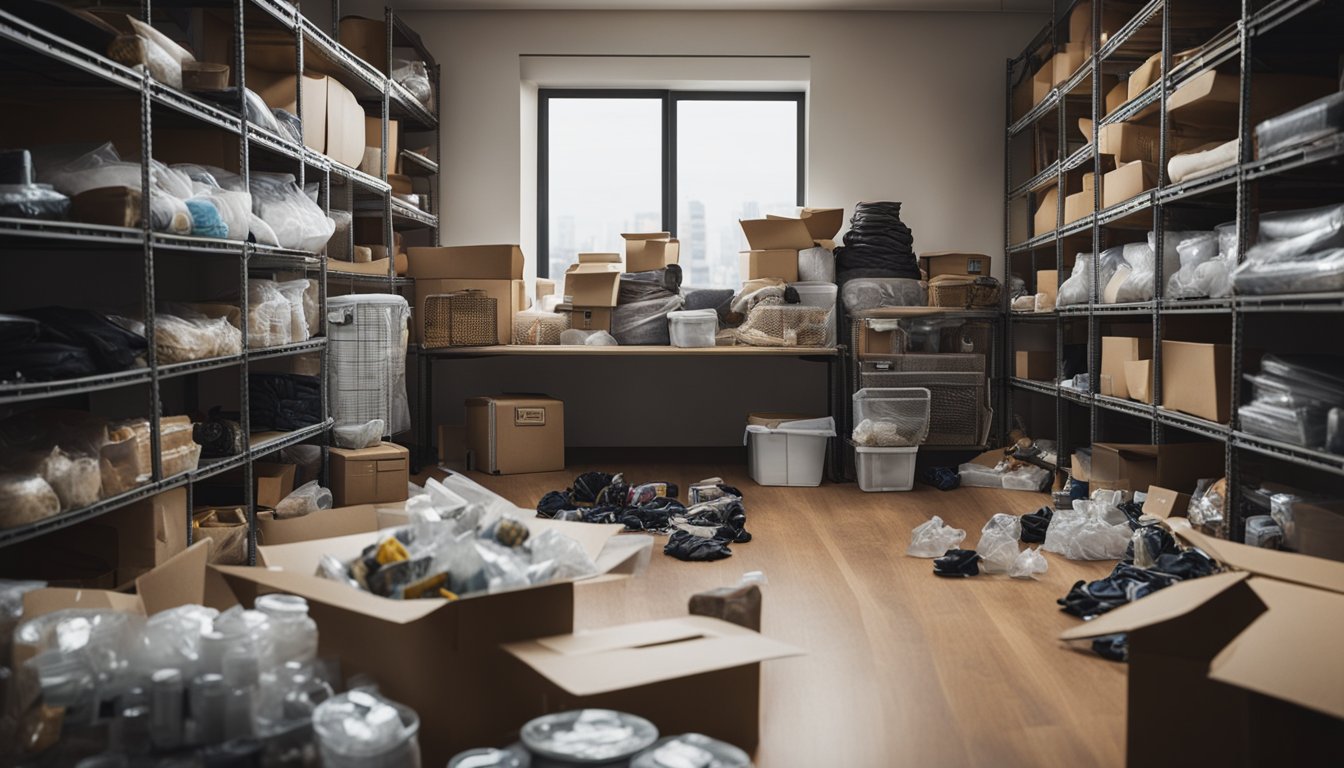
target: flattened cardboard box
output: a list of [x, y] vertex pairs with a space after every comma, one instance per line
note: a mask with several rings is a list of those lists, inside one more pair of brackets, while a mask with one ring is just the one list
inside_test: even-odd
[[341, 506], [405, 501], [408, 495], [409, 469], [409, 449], [396, 443], [385, 442], [376, 446], [360, 449], [331, 448], [329, 452], [330, 481], [334, 505]]
[[[304, 597], [319, 628], [319, 654], [341, 658], [344, 675], [368, 674], [387, 697], [432, 716], [436, 726], [419, 731], [425, 765], [444, 765], [454, 753], [483, 744], [512, 742], [522, 724], [543, 712], [537, 699], [524, 693], [534, 689], [535, 680], [499, 647], [504, 643], [573, 632], [574, 583], [564, 582], [473, 596], [454, 601], [442, 599], [390, 600], [315, 575], [319, 559], [326, 554], [347, 562], [380, 538], [374, 531], [355, 535], [258, 548], [258, 567], [216, 566], [242, 603], [250, 604], [259, 589], [283, 591]], [[597, 564], [599, 576], [626, 573], [635, 561], [649, 554], [647, 537], [622, 537], [615, 542], [612, 527], [522, 518], [534, 536], [554, 527], [577, 541]]]
[[520, 280], [524, 278], [525, 258], [520, 246], [509, 244], [495, 245], [478, 245], [443, 247], [412, 247], [408, 249], [409, 263], [409, 277], [416, 278], [503, 280]]
[[532, 686], [537, 705], [552, 711], [591, 707], [616, 709], [646, 717], [664, 734], [698, 732], [751, 751], [759, 742], [760, 701], [760, 662], [803, 654], [801, 649], [770, 639], [748, 629], [717, 619], [700, 616], [682, 618], [645, 622], [507, 644], [503, 648], [536, 673], [540, 686]]
[[474, 458], [476, 469], [492, 474], [516, 474], [537, 472], [560, 471], [565, 468], [565, 427], [563, 402], [548, 396], [510, 396], [470, 398], [465, 403], [465, 417], [468, 448]]

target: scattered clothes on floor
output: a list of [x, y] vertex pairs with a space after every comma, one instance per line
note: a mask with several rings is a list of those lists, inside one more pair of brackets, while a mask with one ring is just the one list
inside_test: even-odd
[[946, 525], [940, 517], [935, 515], [929, 520], [913, 529], [910, 543], [906, 551], [907, 556], [934, 558], [940, 557], [950, 550], [954, 549], [964, 541], [967, 532]]
[[1099, 655], [1108, 660], [1122, 662], [1127, 661], [1128, 651], [1126, 632], [1115, 634], [1105, 635], [1092, 639], [1092, 650]]
[[727, 541], [714, 537], [703, 537], [686, 530], [676, 530], [670, 536], [664, 550], [665, 554], [684, 561], [712, 561], [730, 557], [732, 553]]
[[961, 481], [956, 469], [949, 467], [927, 467], [920, 474], [920, 482], [932, 486], [942, 491], [956, 490], [960, 485]]
[[974, 550], [950, 549], [941, 557], [934, 560], [934, 574], [938, 576], [962, 578], [979, 575], [978, 562], [981, 556]]
[[1054, 514], [1054, 509], [1049, 506], [1043, 506], [1035, 512], [1027, 514], [1021, 516], [1021, 543], [1031, 544], [1032, 543], [1039, 544], [1045, 542], [1046, 532]]

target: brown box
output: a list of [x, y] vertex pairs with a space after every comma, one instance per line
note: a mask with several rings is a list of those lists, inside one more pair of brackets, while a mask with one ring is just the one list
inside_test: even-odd
[[1157, 80], [1161, 73], [1162, 57], [1162, 51], [1157, 51], [1133, 70], [1127, 81], [1127, 96], [1126, 101], [1134, 99], [1144, 92], [1149, 86]]
[[1284, 526], [1284, 542], [1286, 546], [1302, 554], [1344, 562], [1344, 505], [1337, 501], [1322, 502], [1291, 502], [1289, 524]]
[[1231, 410], [1231, 345], [1197, 343], [1163, 340], [1162, 345], [1163, 385], [1161, 406], [1222, 424], [1229, 423]]
[[[366, 144], [365, 129], [366, 114], [351, 91], [334, 78], [327, 77], [326, 82], [327, 89], [326, 98], [325, 154], [334, 160], [348, 167], [355, 168], [362, 164]], [[304, 118], [305, 128], [309, 116], [305, 113]]]
[[1052, 187], [1041, 196], [1034, 218], [1033, 235], [1039, 235], [1056, 230], [1058, 224], [1058, 187]]
[[928, 279], [942, 275], [968, 275], [973, 276], [992, 275], [991, 257], [981, 254], [950, 252], [933, 252], [919, 255], [920, 268]]
[[898, 336], [905, 335], [896, 331], [874, 331], [866, 322], [860, 324], [857, 353], [860, 360], [876, 358], [904, 353], [904, 349], [893, 350], [893, 346]]
[[1055, 366], [1056, 362], [1054, 351], [1017, 350], [1015, 354], [1015, 375], [1019, 378], [1040, 381], [1054, 381], [1056, 370]]
[[1079, 46], [1067, 43], [1065, 49], [1056, 53], [1049, 63], [1052, 69], [1052, 78], [1054, 86], [1062, 84], [1082, 66], [1087, 56], [1086, 52]]
[[844, 224], [844, 208], [826, 208], [804, 207], [800, 213], [800, 217], [813, 239], [814, 244], [820, 245], [829, 242], [833, 243], [834, 238]]
[[[302, 88], [303, 110], [302, 115], [304, 144], [317, 152], [326, 152], [328, 79], [325, 75], [304, 74]], [[246, 75], [248, 88], [256, 92], [269, 107], [283, 109], [298, 115], [296, 91], [297, 79], [293, 73], [284, 74], [267, 72], [249, 67]]]
[[1151, 359], [1124, 361], [1123, 367], [1127, 390], [1130, 398], [1148, 404], [1153, 404], [1153, 364]]
[[564, 304], [557, 307], [557, 312], [569, 314], [570, 318], [570, 328], [579, 330], [592, 331], [600, 330], [610, 332], [611, 328], [613, 307], [577, 307], [572, 305]]
[[679, 242], [666, 232], [655, 233], [622, 233], [625, 244], [625, 269], [629, 272], [639, 272], [659, 269], [679, 261]]
[[620, 263], [581, 262], [570, 265], [564, 275], [564, 292], [570, 303], [575, 306], [592, 307], [617, 307], [620, 278], [622, 272]]
[[1224, 476], [1224, 445], [1212, 442], [1188, 443], [1169, 443], [1160, 445], [1108, 443], [1094, 442], [1092, 446], [1091, 470], [1087, 479], [1092, 489], [1096, 488], [1141, 491], [1152, 485], [1181, 490], [1193, 491], [1199, 479]]
[[1103, 336], [1101, 340], [1102, 344], [1101, 371], [1098, 383], [1098, 392], [1103, 395], [1121, 398], [1129, 398], [1130, 394], [1126, 381], [1124, 364], [1131, 361], [1151, 359], [1153, 350], [1151, 337]]
[[[497, 333], [500, 344], [510, 344], [512, 339], [512, 322], [514, 314], [524, 309], [527, 303], [526, 284], [524, 280], [493, 280], [417, 278], [415, 282], [415, 318], [424, 318], [425, 298], [431, 295], [452, 293], [471, 289], [484, 291], [488, 298], [496, 299], [497, 315]], [[417, 320], [413, 323], [417, 342], [422, 338], [421, 321]]]
[[1044, 61], [1042, 65], [1032, 76], [1032, 99], [1033, 105], [1041, 103], [1047, 98], [1054, 87], [1054, 65], [1052, 59]]
[[403, 501], [408, 497], [409, 465], [409, 451], [405, 446], [383, 441], [380, 445], [359, 449], [329, 448], [329, 477], [334, 506], [348, 506]]
[[1095, 203], [1095, 193], [1092, 189], [1067, 195], [1065, 200], [1063, 224], [1068, 224], [1081, 219], [1093, 212]]
[[138, 227], [142, 216], [142, 200], [140, 190], [131, 187], [118, 186], [114, 187], [102, 187], [86, 190], [73, 196], [71, 200], [70, 220], [86, 223], [118, 227]]
[[1090, 54], [1105, 44], [1114, 33], [1125, 26], [1131, 17], [1124, 9], [1108, 8], [1104, 2], [1101, 10], [1100, 39], [1094, 44], [1092, 37], [1092, 23], [1093, 13], [1091, 0], [1082, 0], [1073, 6], [1068, 18], [1069, 44], [1080, 48], [1086, 54]]
[[[277, 462], [253, 462], [254, 501], [257, 507], [273, 508], [295, 488], [296, 484], [297, 465]], [[236, 489], [236, 498], [241, 501], [242, 495], [243, 474], [241, 470], [232, 470], [200, 481], [202, 485], [211, 488], [227, 488]]]
[[547, 296], [551, 296], [556, 294], [556, 283], [552, 280], [544, 278], [537, 278], [535, 285], [535, 292], [538, 302], [543, 298]]
[[387, 32], [385, 21], [352, 16], [340, 19], [338, 31], [340, 43], [356, 56], [366, 62], [380, 72], [387, 74], [388, 63]]
[[815, 241], [806, 223], [801, 219], [774, 216], [764, 219], [740, 220], [740, 224], [751, 250], [790, 250], [797, 251], [813, 247]]
[[[1114, 156], [1116, 164], [1122, 164], [1140, 160], [1155, 164], [1160, 161], [1160, 129], [1156, 126], [1127, 122], [1103, 125], [1098, 132], [1098, 140], [1101, 154]], [[1209, 141], [1209, 132], [1193, 129], [1181, 130], [1172, 129], [1169, 134], [1168, 151], [1171, 156], [1202, 146]]]
[[1102, 182], [1102, 208], [1108, 208], [1130, 199], [1156, 187], [1158, 174], [1158, 168], [1155, 164], [1141, 160], [1137, 160], [1119, 165], [1116, 169], [1104, 174]]
[[479, 245], [448, 247], [412, 247], [408, 249], [409, 263], [409, 276], [413, 278], [501, 280], [521, 280], [524, 276], [525, 257], [519, 245]]
[[798, 250], [775, 249], [777, 250], [755, 250], [740, 252], [740, 270], [743, 281], [765, 278], [775, 278], [790, 282], [798, 282]]
[[464, 405], [468, 448], [477, 470], [493, 474], [516, 474], [536, 472], [560, 471], [565, 468], [564, 447], [565, 436], [563, 402], [544, 396], [511, 396], [469, 398]]
[[[391, 174], [397, 171], [399, 155], [399, 122], [395, 119], [388, 119], [387, 173]], [[382, 151], [382, 121], [380, 117], [372, 116], [365, 116], [365, 149], [376, 149], [380, 154]], [[368, 167], [361, 161], [360, 169], [377, 177], [379, 170], [375, 161], [372, 167]], [[370, 157], [366, 151], [365, 158]]]
[[[1220, 138], [1232, 138], [1236, 135], [1235, 126], [1239, 115], [1241, 90], [1240, 75], [1209, 69], [1187, 80], [1168, 97], [1167, 111], [1171, 119], [1183, 125], [1203, 127]], [[1338, 82], [1330, 77], [1275, 74], [1266, 74], [1251, 79], [1250, 122], [1254, 124], [1339, 90]]]
[[1058, 275], [1058, 270], [1037, 270], [1036, 292], [1048, 294], [1051, 298], [1050, 304], [1053, 306], [1057, 297], [1059, 284]]
[[304, 516], [276, 520], [272, 511], [259, 511], [257, 515], [258, 525], [258, 544], [271, 546], [338, 537], [381, 530], [405, 524], [408, 520], [405, 513], [371, 504], [358, 505], [320, 510]]

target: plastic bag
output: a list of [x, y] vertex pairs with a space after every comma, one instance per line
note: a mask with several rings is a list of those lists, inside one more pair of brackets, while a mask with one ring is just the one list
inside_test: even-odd
[[840, 298], [847, 312], [856, 314], [883, 307], [916, 306], [926, 306], [928, 302], [927, 284], [918, 280], [907, 278], [856, 278], [846, 281], [840, 290]]
[[637, 302], [616, 307], [612, 314], [612, 325], [611, 336], [621, 345], [647, 345], [666, 346], [670, 345], [670, 335], [668, 323], [668, 313], [682, 308], [684, 301], [678, 294], [669, 297]]
[[176, 363], [221, 356], [239, 354], [241, 350], [241, 331], [223, 317], [210, 318], [203, 315], [192, 317], [182, 317], [170, 314], [156, 314], [155, 340], [157, 357], [160, 363]]
[[1090, 300], [1092, 275], [1092, 254], [1079, 253], [1076, 257], [1070, 276], [1060, 285], [1056, 299], [1056, 306], [1066, 306], [1078, 304], [1086, 304]]
[[99, 499], [102, 485], [99, 464], [96, 458], [85, 456], [72, 456], [55, 446], [39, 465], [38, 472], [47, 483], [55, 492], [60, 501], [61, 509], [67, 511], [91, 505]]
[[272, 112], [279, 133], [297, 144], [303, 144], [302, 123], [298, 116], [284, 109], [274, 108]]
[[346, 449], [360, 449], [378, 445], [386, 427], [384, 420], [380, 419], [375, 419], [364, 423], [338, 423], [333, 428], [333, 438], [338, 447]]
[[906, 551], [907, 556], [930, 558], [941, 557], [947, 550], [956, 548], [966, 539], [966, 531], [946, 526], [941, 518], [935, 515], [929, 520], [913, 529], [910, 543]]
[[290, 343], [295, 325], [293, 306], [275, 281], [267, 279], [249, 279], [248, 347], [253, 348], [262, 348], [278, 346]]
[[61, 502], [56, 492], [42, 477], [29, 474], [0, 474], [0, 528], [16, 527], [29, 524], [58, 514], [61, 510]]
[[58, 192], [48, 184], [0, 184], [0, 216], [19, 218], [36, 218], [54, 220], [61, 220], [67, 217], [70, 207], [70, 201], [67, 196]]
[[282, 135], [272, 110], [259, 95], [250, 89], [244, 89], [244, 106], [246, 119], [257, 126], [273, 133]]
[[1032, 579], [1047, 572], [1048, 564], [1043, 555], [1039, 552], [1039, 548], [1027, 547], [1016, 555], [1008, 572], [1010, 577], [1017, 579]]
[[165, 610], [153, 615], [146, 621], [132, 657], [132, 669], [135, 676], [146, 677], [156, 669], [177, 668], [188, 681], [201, 671], [203, 650], [202, 635], [212, 630], [215, 618], [219, 616], [219, 610], [188, 604]]
[[1073, 560], [1095, 560], [1118, 559], [1124, 557], [1130, 541], [1130, 527], [1126, 524], [1111, 525], [1101, 518], [1095, 505], [1075, 501], [1074, 509], [1061, 509], [1057, 510], [1046, 533], [1046, 539], [1041, 549], [1059, 554]]
[[1113, 303], [1122, 303], [1148, 301], [1154, 298], [1155, 255], [1152, 248], [1147, 243], [1128, 243], [1122, 247], [1125, 271], [1117, 270], [1116, 275], [1125, 275], [1115, 294]]
[[394, 59], [391, 74], [392, 79], [403, 86], [418, 101], [427, 108], [432, 109], [433, 93], [425, 62], [400, 59]]
[[330, 490], [321, 486], [318, 481], [313, 480], [294, 490], [277, 504], [274, 511], [275, 519], [285, 519], [303, 516], [332, 507], [333, 498]]
[[596, 566], [577, 541], [560, 533], [553, 528], [529, 539], [526, 545], [530, 552], [534, 563], [551, 562], [555, 563], [554, 579], [569, 580], [583, 578], [596, 573]]
[[1208, 527], [1215, 530], [1220, 530], [1224, 524], [1227, 499], [1226, 479], [1202, 479], [1198, 481], [1195, 492], [1192, 496], [1187, 512], [1187, 517], [1192, 525], [1199, 527]]
[[320, 251], [335, 230], [335, 222], [297, 185], [294, 175], [255, 172], [250, 175], [250, 189], [253, 199], [253, 212], [272, 227], [280, 247], [312, 252]]
[[305, 278], [295, 280], [285, 281], [276, 283], [276, 288], [287, 301], [290, 308], [290, 330], [289, 337], [291, 343], [305, 341], [309, 338], [311, 324], [307, 316], [307, 309], [310, 303], [307, 297], [310, 286], [310, 280]]
[[800, 250], [798, 256], [798, 272], [800, 281], [834, 283], [836, 277], [835, 258], [832, 251], [823, 247], [817, 246]]
[[584, 330], [571, 328], [562, 332], [560, 338], [561, 345], [613, 346], [617, 346], [619, 342], [607, 332], [602, 330]]
[[1019, 553], [1019, 542], [1021, 531], [1020, 519], [1014, 515], [1000, 513], [992, 516], [982, 529], [980, 540], [974, 549], [981, 555], [980, 567], [987, 573], [1007, 573], [1012, 567]]
[[1344, 226], [1344, 204], [1333, 204], [1316, 208], [1266, 213], [1259, 217], [1259, 236], [1261, 241], [1290, 239], [1319, 232], [1335, 232]]

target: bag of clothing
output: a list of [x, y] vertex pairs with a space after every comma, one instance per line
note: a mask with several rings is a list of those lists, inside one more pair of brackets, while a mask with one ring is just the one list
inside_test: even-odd
[[250, 425], [253, 432], [269, 430], [291, 431], [316, 424], [322, 420], [321, 409], [321, 383], [319, 377], [294, 374], [274, 373], [253, 373], [248, 376]]

